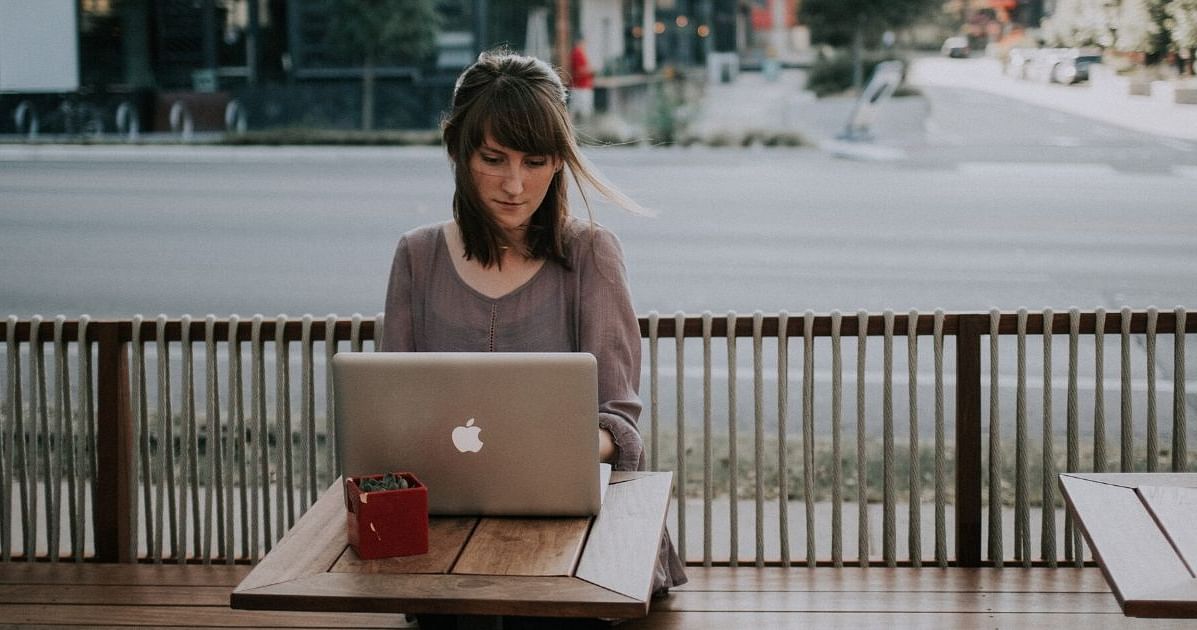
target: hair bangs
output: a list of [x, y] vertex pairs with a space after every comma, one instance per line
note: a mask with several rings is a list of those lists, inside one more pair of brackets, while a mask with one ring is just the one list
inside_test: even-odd
[[501, 79], [496, 81], [486, 109], [479, 108], [484, 118], [478, 139], [481, 145], [482, 135], [488, 132], [494, 141], [507, 148], [533, 155], [560, 156], [564, 138], [568, 132], [559, 112], [552, 106], [549, 94], [536, 94], [537, 90], [519, 82], [511, 82]]

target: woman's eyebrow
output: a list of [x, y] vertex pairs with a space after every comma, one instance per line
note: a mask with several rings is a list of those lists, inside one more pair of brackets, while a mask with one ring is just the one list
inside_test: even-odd
[[495, 146], [488, 143], [484, 143], [479, 149], [484, 150], [495, 153], [506, 155], [510, 153], [514, 153], [516, 152], [502, 148], [498, 148]]

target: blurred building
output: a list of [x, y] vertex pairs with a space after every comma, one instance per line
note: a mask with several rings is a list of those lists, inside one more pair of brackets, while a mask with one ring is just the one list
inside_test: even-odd
[[[61, 54], [78, 59], [75, 83], [51, 88], [17, 84], [0, 86], [0, 133], [16, 132], [11, 114], [20, 102], [40, 113], [43, 131], [50, 132], [64, 103], [86, 104], [112, 129], [114, 112], [123, 105], [138, 112], [142, 131], [168, 131], [174, 103], [185, 103], [197, 129], [223, 127], [227, 105], [235, 99], [253, 128], [289, 126], [358, 127], [362, 63], [331, 42], [328, 18], [338, 0], [0, 0], [0, 30], [27, 31], [33, 26], [49, 28], [67, 36]], [[747, 55], [763, 50], [769, 39], [757, 35], [792, 27], [795, 0], [428, 0], [438, 15], [435, 52], [420, 58], [387, 57], [377, 63], [377, 121], [382, 128], [434, 128], [451, 92], [453, 77], [483, 49], [501, 45], [559, 59], [561, 43], [583, 35], [599, 77], [653, 76], [663, 68], [701, 67], [712, 53]], [[35, 44], [0, 54], [0, 81], [13, 69], [32, 67], [56, 58], [45, 49], [46, 36]], [[75, 40], [70, 41], [71, 20], [46, 17], [50, 6], [75, 15]], [[22, 16], [19, 23], [5, 20], [5, 15]]]

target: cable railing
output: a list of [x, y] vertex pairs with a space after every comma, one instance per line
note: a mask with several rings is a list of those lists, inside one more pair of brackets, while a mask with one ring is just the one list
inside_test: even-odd
[[[676, 496], [668, 525], [683, 558], [695, 564], [947, 566], [1082, 564], [1086, 558], [1079, 532], [1063, 509], [1054, 476], [1060, 471], [1187, 471], [1186, 333], [1197, 329], [1186, 309], [1117, 311], [805, 313], [644, 316], [640, 321], [644, 347], [641, 426], [651, 468], [674, 470]], [[107, 320], [11, 317], [1, 323], [4, 391], [0, 411], [0, 560], [256, 563], [337, 476], [330, 361], [335, 352], [372, 350], [381, 318], [279, 316]], [[1113, 337], [1119, 341], [1118, 378], [1107, 377], [1106, 350]]]

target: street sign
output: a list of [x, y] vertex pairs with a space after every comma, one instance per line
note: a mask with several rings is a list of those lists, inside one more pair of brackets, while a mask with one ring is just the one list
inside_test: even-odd
[[903, 76], [903, 62], [896, 60], [880, 62], [875, 68], [872, 77], [858, 98], [844, 130], [838, 137], [845, 141], [872, 140], [871, 126], [881, 105], [890, 97], [900, 84]]

